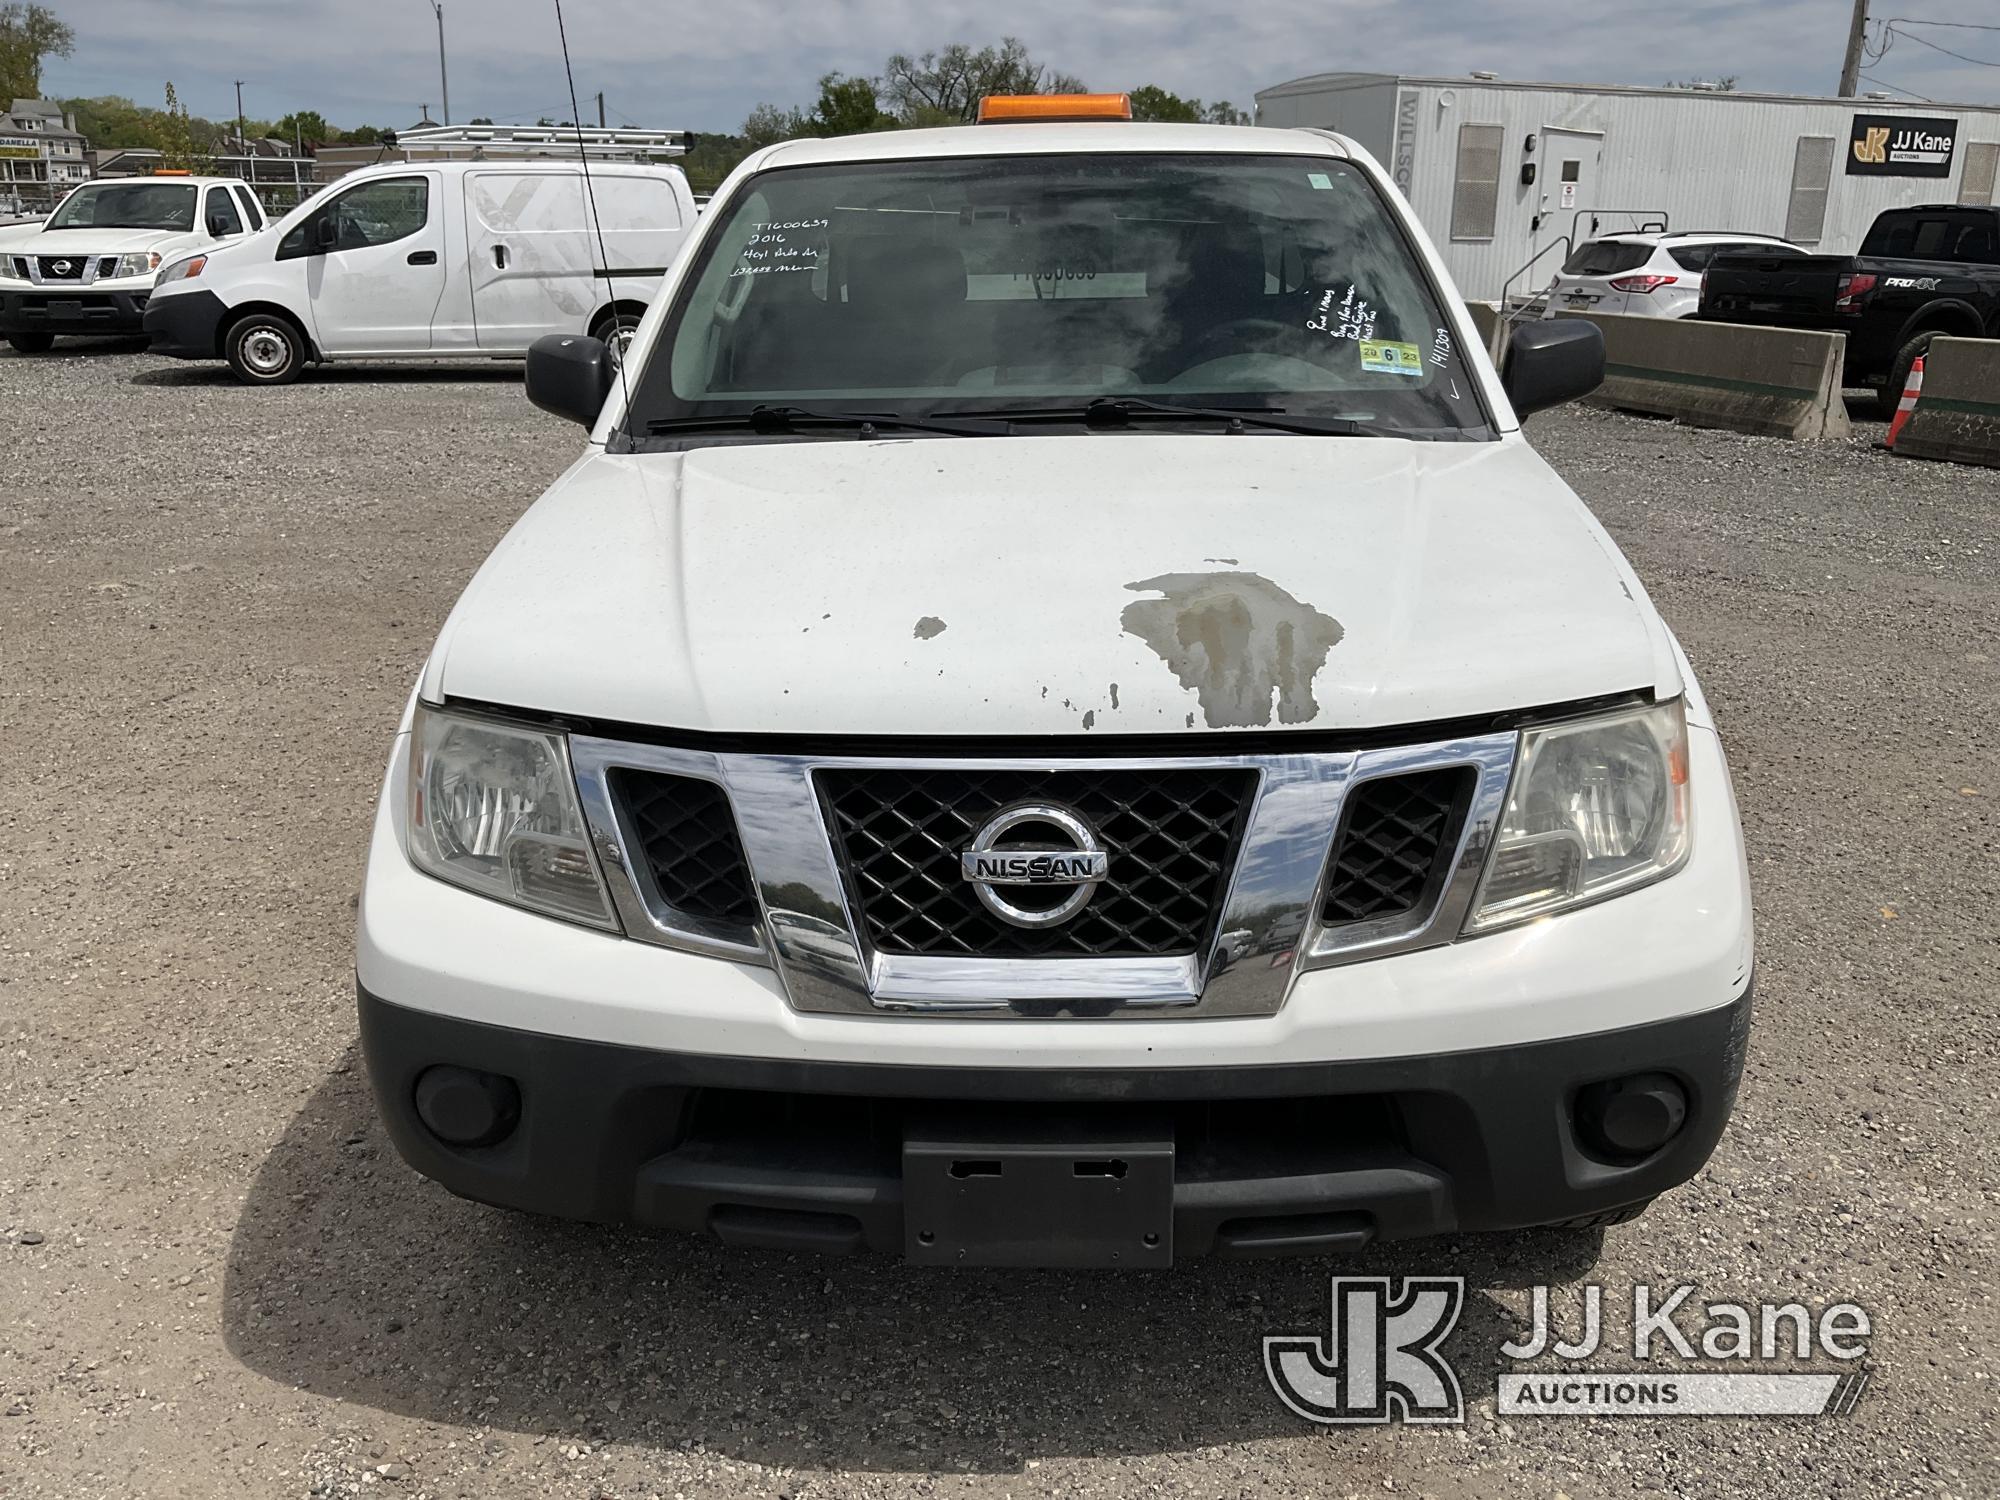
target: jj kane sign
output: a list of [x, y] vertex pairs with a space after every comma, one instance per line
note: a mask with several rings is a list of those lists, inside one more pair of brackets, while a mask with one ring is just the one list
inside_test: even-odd
[[1944, 178], [1950, 175], [1958, 122], [1954, 119], [1858, 114], [1852, 118], [1846, 174], [1932, 178]]

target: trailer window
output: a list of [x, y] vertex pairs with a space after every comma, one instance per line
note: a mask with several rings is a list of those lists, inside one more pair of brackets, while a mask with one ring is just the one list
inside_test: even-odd
[[1797, 244], [1817, 244], [1823, 235], [1834, 150], [1834, 139], [1829, 137], [1802, 136], [1797, 140], [1784, 238]]
[[1496, 224], [1503, 126], [1496, 124], [1466, 124], [1460, 125], [1450, 234], [1453, 240], [1493, 239]]

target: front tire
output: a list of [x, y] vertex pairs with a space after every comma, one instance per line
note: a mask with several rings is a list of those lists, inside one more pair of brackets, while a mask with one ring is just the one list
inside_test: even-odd
[[260, 386], [286, 385], [297, 379], [307, 358], [307, 345], [302, 331], [286, 317], [269, 313], [252, 313], [234, 322], [224, 339], [224, 354], [233, 372], [242, 383]]
[[31, 355], [47, 353], [53, 348], [54, 336], [46, 333], [28, 332], [7, 334], [7, 343], [18, 353]]

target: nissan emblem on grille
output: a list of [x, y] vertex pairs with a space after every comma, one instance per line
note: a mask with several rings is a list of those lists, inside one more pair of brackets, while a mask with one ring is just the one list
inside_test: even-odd
[[53, 263], [52, 270], [57, 276], [68, 276], [72, 268], [71, 262], [67, 260], [58, 260]]
[[[1002, 810], [983, 826], [962, 856], [962, 873], [983, 905], [1002, 920], [1023, 928], [1047, 928], [1069, 920], [1089, 902], [1096, 886], [1108, 875], [1108, 856], [1089, 826], [1073, 812], [1052, 804], [1028, 803]], [[1005, 887], [1070, 887], [1069, 894], [1051, 906], [1020, 905], [1000, 894]], [[1035, 844], [1000, 844], [1000, 840], [1015, 829], [1030, 825], [1054, 830], [1069, 841], [1067, 845]]]

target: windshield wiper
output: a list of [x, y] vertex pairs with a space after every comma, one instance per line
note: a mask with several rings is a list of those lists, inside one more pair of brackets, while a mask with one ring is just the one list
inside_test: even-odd
[[648, 435], [687, 432], [745, 430], [761, 433], [784, 433], [819, 428], [853, 428], [865, 439], [879, 429], [916, 430], [963, 436], [1005, 436], [1007, 424], [996, 418], [981, 420], [942, 420], [930, 417], [908, 417], [890, 413], [815, 410], [792, 405], [758, 405], [747, 412], [654, 419], [645, 425]]
[[1008, 423], [1078, 421], [1090, 426], [1113, 427], [1128, 425], [1133, 419], [1169, 419], [1221, 422], [1231, 431], [1254, 428], [1315, 435], [1387, 436], [1382, 429], [1348, 418], [1287, 415], [1283, 406], [1213, 407], [1157, 401], [1135, 396], [1101, 396], [1074, 405], [1025, 408], [1002, 408], [971, 412], [938, 411], [929, 415], [940, 418], [981, 417]]

